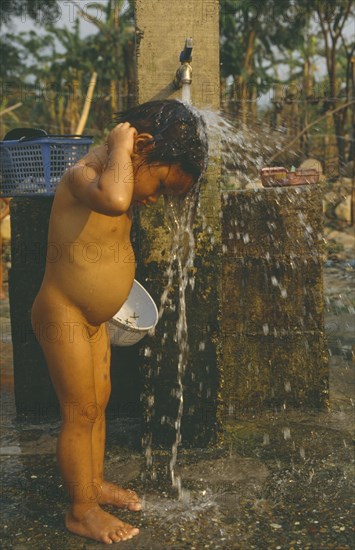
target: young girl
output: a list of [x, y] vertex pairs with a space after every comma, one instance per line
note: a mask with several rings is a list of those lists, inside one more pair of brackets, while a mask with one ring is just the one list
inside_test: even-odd
[[142, 509], [137, 494], [104, 480], [105, 410], [110, 394], [110, 344], [106, 323], [120, 308], [127, 298], [134, 280], [135, 263], [124, 261], [128, 257], [132, 258], [130, 235], [132, 220], [132, 205], [145, 205], [156, 202], [160, 195], [184, 196], [198, 180], [206, 164], [207, 142], [204, 124], [200, 116], [180, 102], [172, 100], [151, 102], [132, 108], [118, 118], [116, 127], [110, 132], [106, 144], [93, 150], [65, 173], [56, 192], [50, 219], [46, 270], [43, 282], [32, 308], [32, 325], [37, 338], [44, 352], [52, 381], [60, 403], [62, 422], [57, 448], [57, 457], [61, 473], [72, 503], [66, 516], [66, 526], [72, 532], [108, 544], [129, 539], [139, 533], [137, 529], [104, 511], [100, 505], [109, 504], [135, 511]]

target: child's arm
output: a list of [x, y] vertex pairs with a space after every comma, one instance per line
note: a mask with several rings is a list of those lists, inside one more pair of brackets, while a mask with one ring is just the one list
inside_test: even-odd
[[85, 204], [92, 210], [108, 215], [116, 216], [128, 211], [131, 204], [134, 183], [133, 170], [131, 158], [134, 146], [134, 139], [137, 132], [129, 123], [121, 123], [114, 128], [109, 135], [107, 143], [108, 150], [102, 162], [98, 159], [93, 160], [92, 154], [80, 161], [68, 171], [67, 178], [71, 191], [77, 199]]

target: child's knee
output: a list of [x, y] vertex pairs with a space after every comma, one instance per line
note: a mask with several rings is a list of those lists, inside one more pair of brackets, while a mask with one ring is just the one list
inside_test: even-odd
[[85, 429], [91, 430], [94, 424], [101, 419], [104, 413], [104, 410], [102, 405], [95, 401], [85, 403], [71, 402], [64, 403], [61, 407], [62, 417], [63, 422], [70, 424], [70, 423], [81, 426]]

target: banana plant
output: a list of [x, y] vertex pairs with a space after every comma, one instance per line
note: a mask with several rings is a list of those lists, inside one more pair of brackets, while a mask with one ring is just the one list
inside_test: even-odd
[[[98, 33], [88, 40], [88, 53], [101, 82], [107, 86], [109, 90], [111, 110], [112, 114], [124, 106], [122, 95], [127, 96], [129, 84], [132, 80], [133, 48], [129, 48], [129, 44], [133, 44], [134, 31], [133, 14], [133, 2], [128, 3], [123, 0], [108, 0], [104, 13], [104, 19], [90, 13], [95, 10], [95, 14], [102, 9], [102, 4], [90, 3], [84, 12], [79, 3], [74, 3], [78, 9], [80, 16], [86, 19], [97, 28]], [[131, 58], [127, 61], [127, 55]]]

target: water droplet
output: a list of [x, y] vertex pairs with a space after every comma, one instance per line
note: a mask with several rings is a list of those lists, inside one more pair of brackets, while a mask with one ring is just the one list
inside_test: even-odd
[[270, 444], [270, 438], [269, 434], [264, 434], [263, 439], [263, 445], [265, 445], [265, 446]]
[[285, 440], [287, 440], [291, 438], [291, 433], [290, 428], [286, 427], [282, 429], [282, 432]]
[[263, 331], [264, 335], [268, 335], [269, 333], [269, 326], [268, 324], [264, 324], [263, 327]]
[[155, 400], [153, 395], [149, 395], [147, 399], [147, 403], [149, 407], [152, 407], [154, 404]]

